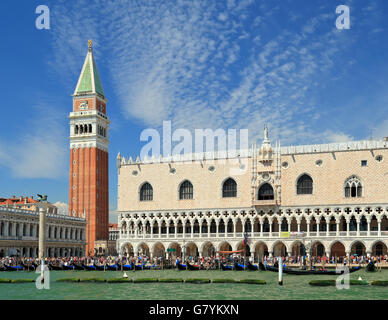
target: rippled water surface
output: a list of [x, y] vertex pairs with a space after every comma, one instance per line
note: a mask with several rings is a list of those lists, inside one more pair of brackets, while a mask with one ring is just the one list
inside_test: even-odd
[[[88, 278], [95, 277], [108, 279], [122, 277], [123, 272], [117, 271], [50, 271], [50, 290], [37, 290], [34, 283], [18, 283], [14, 284], [0, 283], [0, 299], [59, 299], [63, 300], [72, 299], [120, 299], [139, 300], [156, 299], [211, 300], [217, 299], [224, 300], [241, 299], [245, 300], [288, 299], [370, 299], [388, 299], [388, 287], [366, 286], [352, 286], [347, 290], [339, 290], [334, 287], [312, 287], [307, 283], [313, 279], [336, 279], [336, 276], [310, 276], [284, 275], [284, 286], [279, 286], [277, 282], [277, 273], [258, 271], [188, 271], [166, 270], [149, 270], [145, 271], [127, 271], [128, 278], [201, 278], [218, 279], [232, 278], [237, 280], [242, 279], [262, 279], [267, 281], [267, 285], [239, 284], [212, 284], [166, 283], [64, 283], [54, 281], [60, 278]], [[388, 280], [388, 269], [380, 272], [369, 273], [362, 270], [349, 275], [351, 279], [356, 279], [360, 276], [366, 281], [379, 280]], [[24, 278], [35, 279], [39, 275], [33, 272], [0, 272], [0, 278]]]

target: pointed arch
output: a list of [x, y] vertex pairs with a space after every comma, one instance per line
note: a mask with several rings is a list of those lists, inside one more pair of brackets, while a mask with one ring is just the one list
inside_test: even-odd
[[152, 201], [153, 199], [153, 189], [152, 185], [148, 182], [144, 182], [141, 186], [140, 188], [139, 195], [139, 200], [142, 201]]
[[313, 180], [309, 174], [303, 173], [297, 180], [296, 186], [297, 190], [297, 193], [298, 195], [303, 194], [312, 194], [313, 192]]
[[179, 189], [179, 198], [180, 200], [189, 199], [193, 199], [193, 187], [192, 183], [188, 180], [185, 180], [180, 184]]
[[235, 180], [231, 178], [228, 178], [223, 182], [222, 187], [222, 197], [225, 198], [233, 197], [237, 197], [237, 184]]
[[344, 184], [344, 193], [345, 197], [353, 197], [351, 198], [358, 197], [362, 197], [363, 193], [363, 188], [361, 180], [358, 176], [354, 175], [353, 175], [346, 179], [346, 180]]
[[260, 200], [274, 200], [274, 190], [270, 183], [265, 183], [261, 185], [258, 191], [257, 199]]

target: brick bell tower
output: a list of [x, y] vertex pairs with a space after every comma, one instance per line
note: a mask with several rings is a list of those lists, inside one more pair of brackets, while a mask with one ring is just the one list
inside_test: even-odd
[[108, 172], [108, 129], [110, 122], [106, 115], [106, 100], [92, 51], [92, 41], [88, 40], [88, 51], [73, 96], [73, 110], [70, 114], [70, 159], [69, 182], [69, 211], [72, 216], [85, 217], [87, 222], [86, 233], [86, 250], [85, 255], [94, 255], [94, 245], [96, 240], [108, 240], [109, 209]]

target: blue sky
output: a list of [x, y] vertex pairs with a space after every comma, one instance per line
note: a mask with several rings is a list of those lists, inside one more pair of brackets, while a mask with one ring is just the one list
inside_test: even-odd
[[[87, 40], [92, 39], [96, 61], [108, 103], [108, 115], [111, 121], [110, 134], [110, 207], [113, 212], [117, 204], [117, 172], [114, 159], [119, 151], [122, 155], [136, 157], [144, 144], [140, 139], [140, 133], [147, 128], [160, 129], [163, 120], [171, 120], [173, 128], [249, 129], [250, 142], [261, 142], [263, 124], [268, 123], [271, 140], [280, 139], [282, 145], [324, 143], [377, 138], [388, 135], [388, 45], [387, 28], [388, 4], [385, 0], [321, 1], [316, 0], [222, 1], [44, 1], [7, 1], [2, 1], [0, 27], [2, 32], [0, 70], [2, 120], [0, 132], [0, 196], [48, 194], [50, 202], [68, 202], [69, 131], [67, 118], [72, 106], [72, 95], [87, 51]], [[36, 7], [45, 3], [50, 9], [50, 30], [39, 30], [35, 27]], [[336, 7], [341, 4], [350, 6], [350, 30], [335, 29]]]

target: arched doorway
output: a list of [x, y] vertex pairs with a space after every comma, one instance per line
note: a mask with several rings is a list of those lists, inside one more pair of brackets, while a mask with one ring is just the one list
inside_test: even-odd
[[258, 259], [258, 261], [262, 261], [264, 257], [265, 256], [269, 256], [268, 248], [266, 244], [264, 242], [260, 242], [256, 244], [255, 249], [255, 261], [257, 257]]
[[220, 246], [219, 247], [219, 251], [232, 251], [232, 246], [227, 242], [222, 242]]
[[174, 242], [169, 245], [168, 249], [171, 249], [169, 250], [168, 251], [169, 257], [170, 257], [175, 260], [177, 256], [178, 257], [182, 257], [182, 251], [181, 247], [178, 243]]
[[241, 256], [242, 256], [246, 255], [247, 257], [251, 255], [250, 248], [248, 244], [244, 247], [243, 242], [240, 242], [237, 247], [237, 250], [244, 250], [241, 252]]
[[134, 256], [134, 249], [132, 245], [133, 244], [127, 243], [125, 243], [122, 247], [122, 253], [123, 255], [128, 257], [133, 256]]
[[202, 256], [205, 257], [214, 257], [216, 255], [216, 251], [212, 243], [210, 242], [206, 242], [203, 246], [202, 252]]
[[364, 244], [362, 242], [358, 241], [354, 243], [353, 244], [351, 247], [351, 255], [364, 256], [366, 255], [366, 248]]
[[187, 244], [185, 248], [186, 248], [186, 252], [185, 255], [188, 256], [195, 258], [198, 257], [198, 248], [196, 244], [192, 242], [191, 242]]
[[346, 256], [345, 247], [341, 242], [337, 241], [338, 242], [334, 242], [331, 246], [330, 255], [332, 257], [341, 257]]
[[287, 255], [287, 249], [284, 243], [280, 241], [273, 246], [273, 256], [275, 257], [279, 256], [286, 257]]
[[372, 247], [372, 255], [374, 256], [378, 256], [387, 255], [387, 245], [381, 241], [377, 241], [379, 242], [374, 243]]
[[145, 256], [150, 257], [150, 250], [147, 244], [145, 243], [141, 243], [137, 248], [138, 252], [137, 250], [137, 255], [140, 256]]
[[291, 251], [291, 255], [294, 256], [305, 256], [306, 254], [306, 250], [304, 245], [301, 241], [297, 241], [293, 243]]
[[313, 245], [312, 251], [312, 255], [315, 256], [321, 256], [321, 257], [325, 255], [325, 249], [324, 245], [320, 242], [315, 242]]
[[160, 257], [165, 258], [165, 248], [163, 244], [159, 242], [155, 244], [153, 248], [153, 257]]

